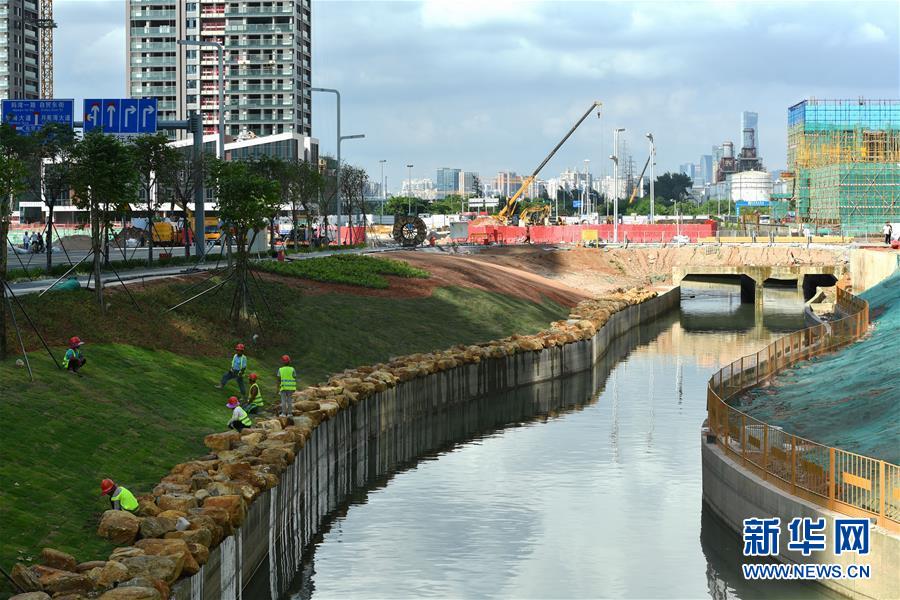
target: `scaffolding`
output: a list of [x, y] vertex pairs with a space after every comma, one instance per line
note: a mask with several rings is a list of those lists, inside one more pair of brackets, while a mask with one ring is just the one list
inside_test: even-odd
[[800, 217], [818, 225], [838, 226], [848, 235], [861, 235], [878, 229], [885, 221], [900, 222], [900, 100], [825, 100], [809, 99], [790, 107], [788, 114], [788, 161], [795, 178], [793, 197]]

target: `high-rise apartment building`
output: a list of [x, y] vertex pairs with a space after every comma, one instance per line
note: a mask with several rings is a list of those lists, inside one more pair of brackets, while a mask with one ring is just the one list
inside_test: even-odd
[[225, 135], [233, 137], [249, 137], [288, 133], [309, 136], [311, 128], [311, 17], [310, 0], [197, 0], [126, 0], [127, 20], [127, 52], [126, 71], [129, 97], [155, 97], [159, 99], [159, 120], [185, 119], [191, 110], [201, 111], [205, 134], [217, 133], [219, 126], [218, 56], [216, 47], [179, 46], [177, 40], [195, 40], [217, 42], [224, 45], [225, 83]]
[[0, 98], [8, 99], [15, 98], [33, 99], [40, 97], [40, 77], [39, 66], [40, 60], [37, 0], [0, 0]]
[[438, 168], [436, 174], [436, 191], [439, 198], [449, 195], [459, 193], [459, 177], [462, 169], [448, 168]]

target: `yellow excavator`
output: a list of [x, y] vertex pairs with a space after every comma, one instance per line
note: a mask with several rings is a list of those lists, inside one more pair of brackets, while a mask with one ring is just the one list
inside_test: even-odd
[[[525, 191], [534, 181], [542, 169], [595, 108], [599, 117], [599, 109], [603, 104], [599, 101], [594, 101], [591, 105], [556, 146], [551, 151], [537, 167], [530, 176], [526, 177], [518, 190], [507, 200], [505, 205], [495, 217], [499, 221], [506, 226], [514, 220], [517, 207], [521, 197]], [[519, 223], [534, 224], [528, 221], [536, 219], [542, 222], [548, 222], [551, 210], [548, 204], [541, 207], [531, 207], [522, 212], [519, 218]]]

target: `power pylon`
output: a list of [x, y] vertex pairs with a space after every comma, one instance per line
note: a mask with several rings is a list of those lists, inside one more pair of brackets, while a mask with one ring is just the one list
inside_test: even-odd
[[54, 74], [53, 61], [53, 30], [57, 26], [53, 18], [53, 0], [40, 0], [37, 27], [39, 31], [40, 75], [40, 92], [42, 98], [53, 98], [54, 93], [53, 88]]

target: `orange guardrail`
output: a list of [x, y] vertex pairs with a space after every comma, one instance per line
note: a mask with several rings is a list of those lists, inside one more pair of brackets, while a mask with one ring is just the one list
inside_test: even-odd
[[892, 531], [900, 532], [900, 466], [818, 443], [786, 432], [780, 427], [769, 425], [731, 406], [727, 401], [800, 361], [840, 348], [862, 337], [868, 329], [869, 307], [867, 302], [843, 290], [837, 289], [837, 305], [846, 317], [802, 330], [777, 340], [756, 353], [742, 357], [721, 369], [708, 381], [708, 426], [718, 445], [724, 452], [763, 478], [794, 495], [843, 514], [876, 518], [878, 524]]

